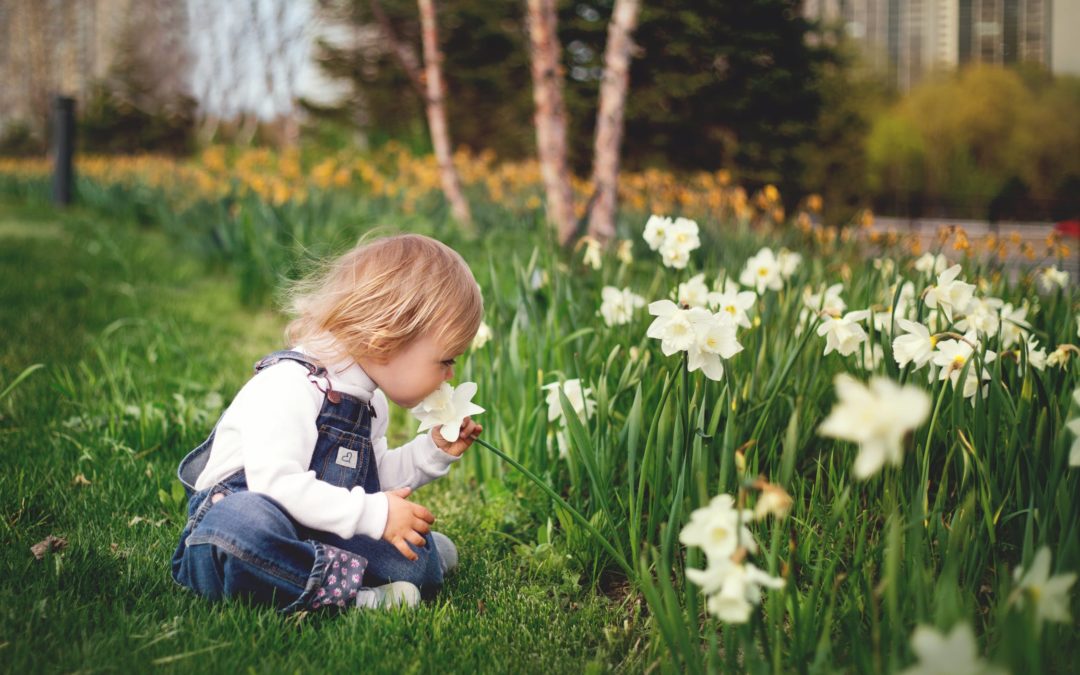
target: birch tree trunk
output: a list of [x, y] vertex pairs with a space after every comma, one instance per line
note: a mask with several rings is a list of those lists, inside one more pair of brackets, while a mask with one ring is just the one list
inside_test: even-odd
[[528, 29], [530, 41], [538, 157], [546, 193], [547, 218], [556, 225], [560, 244], [566, 245], [575, 234], [575, 218], [567, 157], [566, 126], [567, 116], [562, 91], [563, 78], [560, 63], [560, 47], [556, 31], [557, 23], [556, 0], [527, 0]]
[[592, 183], [595, 193], [589, 217], [588, 233], [603, 243], [614, 238], [617, 207], [620, 148], [624, 127], [624, 115], [628, 86], [631, 51], [633, 47], [631, 36], [635, 28], [640, 8], [640, 0], [616, 0], [609, 26], [596, 127]]
[[447, 124], [444, 101], [445, 90], [442, 77], [442, 55], [439, 48], [434, 0], [417, 0], [421, 19], [426, 91], [425, 106], [432, 141], [444, 193], [451, 206], [454, 218], [462, 225], [471, 228], [472, 220], [470, 209], [462, 191], [460, 180], [452, 161], [452, 148]]

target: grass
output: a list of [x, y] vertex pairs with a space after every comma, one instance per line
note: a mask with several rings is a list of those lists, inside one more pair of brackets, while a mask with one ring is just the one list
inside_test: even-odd
[[[916, 268], [914, 256], [901, 242], [882, 243], [880, 265], [870, 266], [858, 230], [753, 227], [721, 218], [702, 223], [702, 246], [685, 270], [665, 270], [640, 241], [640, 220], [627, 213], [619, 236], [636, 241], [638, 260], [618, 264], [610, 254], [599, 271], [554, 248], [535, 213], [515, 218], [499, 203], [487, 203], [479, 241], [447, 227], [442, 208], [418, 214], [362, 191], [273, 207], [252, 195], [171, 210], [166, 190], [153, 192], [136, 179], [125, 185], [81, 185], [95, 213], [140, 225], [94, 224], [90, 215], [64, 219], [17, 216], [7, 228], [50, 253], [41, 261], [15, 249], [14, 269], [60, 268], [44, 279], [13, 270], [11, 325], [67, 295], [92, 328], [46, 327], [76, 355], [29, 376], [6, 405], [4, 428], [17, 428], [26, 410], [64, 406], [45, 435], [89, 477], [96, 500], [120, 511], [112, 528], [168, 530], [181, 509], [171, 466], [204, 434], [255, 358], [276, 346], [281, 321], [262, 307], [281, 277], [295, 274], [310, 256], [347, 243], [372, 226], [434, 234], [464, 254], [485, 293], [485, 317], [496, 337], [461, 361], [458, 379], [478, 382], [486, 439], [535, 476], [559, 500], [546, 498], [488, 450], [474, 449], [441, 488], [421, 497], [446, 519], [448, 534], [512, 564], [481, 571], [477, 592], [457, 607], [486, 618], [499, 589], [509, 588], [507, 615], [471, 638], [483, 642], [478, 654], [511, 653], [505, 669], [659, 668], [665, 672], [898, 672], [917, 661], [910, 638], [918, 625], [942, 630], [969, 624], [977, 638], [976, 653], [1014, 672], [1072, 672], [1080, 644], [1076, 621], [1043, 624], [1029, 611], [1040, 590], [1021, 591], [1015, 579], [1045, 546], [1053, 556], [1052, 573], [1074, 572], [1080, 559], [1080, 471], [1066, 467], [1078, 360], [1039, 370], [1024, 344], [1010, 347], [1002, 329], [984, 337], [969, 367], [985, 362], [992, 378], [975, 398], [893, 359], [892, 336], [875, 328], [855, 355], [826, 354], [803, 295], [842, 280], [847, 310], [897, 305], [896, 281], [913, 282], [907, 317], [934, 324], [933, 333], [954, 327], [939, 317], [931, 322], [921, 293], [935, 280]], [[629, 287], [649, 300], [661, 299], [698, 271], [712, 281], [737, 274], [761, 245], [801, 250], [804, 260], [780, 290], [760, 293], [721, 382], [684, 370], [684, 359], [665, 355], [645, 331], [652, 319], [640, 309], [627, 325], [606, 327], [597, 315], [601, 286]], [[704, 565], [703, 552], [678, 540], [691, 512], [721, 493], [752, 500], [759, 473], [795, 497], [789, 519], [751, 524], [761, 550], [751, 561], [787, 584], [765, 594], [747, 623], [725, 623], [706, 612], [703, 594], [684, 571]], [[933, 416], [906, 438], [902, 463], [862, 482], [851, 476], [857, 445], [822, 437], [817, 428], [835, 404], [837, 373], [915, 383], [934, 399]], [[1014, 280], [995, 262], [956, 247], [959, 231], [940, 240], [980, 295], [1029, 306], [1030, 331], [1044, 349], [1077, 353], [1074, 287], [1039, 291], [1030, 278], [1054, 253]], [[544, 384], [579, 378], [597, 402], [593, 416], [549, 421]], [[155, 659], [207, 648], [214, 658], [236, 647], [235, 632], [218, 631]], [[0, 392], [41, 358], [33, 351], [0, 368]], [[582, 579], [591, 587], [633, 593], [622, 607], [582, 591]], [[282, 640], [261, 623], [249, 639], [269, 639], [272, 647], [239, 663], [269, 656]], [[38, 302], [24, 300], [26, 281], [52, 287]], [[12, 189], [0, 187], [19, 200], [45, 191], [29, 183]], [[393, 439], [410, 435], [405, 413], [392, 418]], [[456, 653], [432, 664], [473, 667], [471, 659]], [[535, 630], [553, 634], [552, 642], [510, 639]], [[593, 606], [606, 618], [567, 625]], [[1080, 617], [1080, 595], [1074, 587], [1063, 602]], [[56, 240], [66, 240], [70, 261], [52, 254]], [[459, 530], [448, 523], [456, 506], [463, 506]], [[531, 587], [554, 602], [533, 606]], [[21, 514], [22, 502], [4, 503], [4, 513]], [[38, 350], [37, 336], [12, 340]], [[36, 537], [64, 531], [40, 525]], [[48, 510], [35, 503], [29, 523]], [[213, 278], [213, 270], [228, 270], [230, 280]], [[70, 468], [54, 482], [66, 488]], [[98, 269], [79, 269], [96, 256]]]
[[[538, 539], [528, 503], [538, 495], [524, 483], [445, 481], [422, 490], [417, 497], [439, 517], [438, 527], [458, 542], [462, 565], [437, 599], [412, 612], [365, 612], [292, 618], [241, 603], [207, 604], [173, 584], [167, 567], [184, 515], [174, 476], [177, 461], [207, 433], [223, 406], [247, 378], [254, 360], [279, 346], [283, 320], [277, 313], [241, 306], [233, 278], [208, 274], [203, 263], [181, 252], [160, 233], [79, 210], [58, 213], [46, 207], [0, 204], [0, 321], [5, 345], [0, 355], [0, 392], [31, 364], [43, 364], [0, 402], [0, 668], [10, 672], [134, 671], [292, 672], [314, 670], [540, 672], [577, 672], [643, 668], [647, 661], [644, 623], [636, 604], [591, 592], [580, 583], [584, 571]], [[66, 539], [67, 547], [35, 560], [30, 547], [50, 534]], [[402, 415], [396, 415], [395, 437], [408, 436]]]

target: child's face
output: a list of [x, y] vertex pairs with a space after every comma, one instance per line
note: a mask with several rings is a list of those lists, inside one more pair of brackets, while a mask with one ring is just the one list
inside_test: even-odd
[[410, 343], [383, 363], [362, 359], [358, 363], [392, 402], [403, 407], [412, 408], [454, 376], [454, 360], [459, 354], [451, 354], [432, 336], [425, 336]]

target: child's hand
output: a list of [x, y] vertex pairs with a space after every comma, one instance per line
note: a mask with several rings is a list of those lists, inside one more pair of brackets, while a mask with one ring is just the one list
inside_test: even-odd
[[387, 491], [388, 511], [387, 523], [382, 538], [393, 545], [409, 560], [415, 560], [419, 557], [406, 543], [411, 543], [422, 548], [426, 542], [423, 535], [430, 532], [430, 525], [436, 520], [429, 510], [422, 506], [405, 500], [411, 494], [411, 488], [405, 487], [395, 490]]
[[465, 417], [461, 425], [458, 439], [452, 443], [444, 439], [441, 433], [441, 427], [434, 428], [432, 435], [434, 441], [437, 447], [444, 452], [456, 457], [460, 457], [472, 444], [475, 438], [479, 436], [482, 432], [482, 426], [477, 424], [469, 417]]

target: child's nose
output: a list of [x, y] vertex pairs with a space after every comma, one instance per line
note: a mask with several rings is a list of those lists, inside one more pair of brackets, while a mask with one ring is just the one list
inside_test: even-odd
[[454, 375], [454, 370], [453, 366], [447, 367], [444, 379], [446, 381], [453, 379]]

